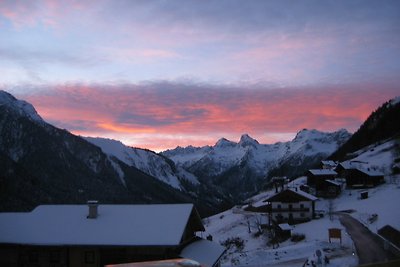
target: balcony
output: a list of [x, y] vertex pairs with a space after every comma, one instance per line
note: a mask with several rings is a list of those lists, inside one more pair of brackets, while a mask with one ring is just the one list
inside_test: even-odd
[[282, 212], [309, 212], [310, 210], [310, 208], [305, 207], [303, 208], [273, 208], [272, 207], [271, 212], [279, 212], [277, 213]]

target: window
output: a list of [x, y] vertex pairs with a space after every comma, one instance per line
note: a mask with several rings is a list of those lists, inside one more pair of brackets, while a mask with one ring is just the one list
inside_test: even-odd
[[300, 213], [300, 217], [304, 218], [305, 216], [305, 214], [304, 213]]
[[281, 205], [279, 203], [277, 206], [278, 209], [281, 209]]
[[292, 204], [289, 204], [289, 210], [292, 210], [293, 206]]
[[93, 251], [86, 251], [85, 254], [85, 264], [91, 264], [95, 263], [95, 255]]
[[304, 209], [304, 204], [300, 204], [300, 208], [303, 209]]

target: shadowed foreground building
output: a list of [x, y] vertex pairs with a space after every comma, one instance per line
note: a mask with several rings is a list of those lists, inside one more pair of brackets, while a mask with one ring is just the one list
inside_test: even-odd
[[204, 231], [204, 227], [196, 210], [192, 204], [129, 205], [97, 205], [97, 202], [89, 202], [89, 211], [87, 205], [45, 205], [39, 206], [30, 212], [8, 213], [0, 213], [0, 266], [46, 266], [50, 267], [73, 266], [91, 267], [122, 263], [176, 258], [194, 255], [192, 259], [208, 266], [218, 266], [220, 258], [225, 250], [218, 244], [196, 237], [196, 232]]

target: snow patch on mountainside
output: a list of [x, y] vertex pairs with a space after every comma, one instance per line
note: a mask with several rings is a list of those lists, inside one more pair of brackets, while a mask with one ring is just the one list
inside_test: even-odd
[[116, 157], [127, 165], [135, 167], [148, 174], [164, 182], [177, 189], [182, 189], [180, 179], [185, 179], [194, 184], [198, 184], [199, 183], [196, 177], [192, 174], [180, 168], [173, 169], [173, 168], [166, 160], [166, 159], [152, 151], [129, 147], [120, 142], [115, 140], [102, 138], [84, 137], [88, 141], [101, 148], [104, 153]]
[[344, 162], [351, 162], [351, 164], [357, 164], [361, 168], [369, 168], [380, 171], [386, 175], [388, 175], [392, 173], [393, 164], [396, 157], [400, 157], [400, 145], [399, 141], [395, 140], [390, 140], [378, 144], [374, 144], [364, 148], [352, 153], [353, 158]]
[[114, 169], [117, 173], [120, 180], [122, 184], [126, 187], [125, 175], [120, 166], [117, 162], [116, 162], [110, 157], [108, 157], [109, 162], [110, 162]]
[[4, 91], [0, 90], [0, 107], [4, 105], [10, 108], [21, 116], [25, 116], [29, 118], [31, 120], [36, 122], [43, 123], [44, 122], [42, 118], [40, 117], [35, 109], [32, 105], [25, 101], [16, 99], [15, 97], [8, 93]]
[[389, 104], [393, 106], [394, 106], [399, 103], [400, 103], [400, 96], [399, 96], [395, 98], [391, 100], [390, 100]]
[[170, 158], [177, 164], [189, 169], [202, 169], [211, 176], [216, 176], [233, 167], [246, 165], [252, 168], [255, 173], [259, 173], [260, 176], [266, 175], [269, 169], [279, 166], [280, 163], [292, 157], [299, 159], [310, 156], [319, 155], [329, 156], [333, 152], [351, 136], [344, 128], [334, 133], [326, 133], [315, 130], [308, 130], [304, 129], [298, 133], [292, 141], [288, 142], [281, 142], [273, 144], [259, 144], [259, 142], [246, 134], [242, 135], [238, 143], [233, 142], [223, 138], [218, 141], [214, 146], [196, 147], [189, 146], [185, 148], [179, 147], [175, 149], [162, 152], [162, 154]]

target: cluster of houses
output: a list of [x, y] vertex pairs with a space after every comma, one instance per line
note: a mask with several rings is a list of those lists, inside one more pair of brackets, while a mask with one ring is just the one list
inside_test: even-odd
[[[222, 246], [209, 240], [199, 238], [197, 233], [205, 230], [200, 217], [193, 204], [135, 205], [99, 205], [95, 200], [83, 205], [42, 205], [30, 212], [10, 213], [0, 213], [0, 266], [30, 266], [63, 267], [71, 266], [94, 267], [141, 261], [168, 260], [172, 259], [180, 261], [186, 259], [197, 262], [204, 266], [219, 266], [219, 262], [225, 250]], [[351, 188], [367, 188], [376, 186], [384, 182], [383, 174], [368, 168], [362, 168], [360, 162], [346, 162], [338, 164], [332, 161], [323, 161], [321, 169], [312, 169], [307, 172], [307, 183], [298, 188], [285, 186], [286, 179], [281, 177], [274, 178], [276, 193], [246, 207], [247, 210], [269, 214], [269, 223], [273, 222], [283, 232], [290, 232], [290, 224], [308, 221], [316, 217], [315, 203], [319, 197], [337, 197], [345, 184]]]
[[307, 180], [306, 184], [302, 185], [298, 188], [285, 186], [288, 182], [285, 177], [273, 177], [272, 182], [275, 186], [275, 194], [267, 197], [256, 203], [251, 204], [245, 208], [248, 211], [261, 212], [267, 214], [273, 224], [282, 230], [289, 229], [287, 224], [294, 224], [311, 220], [316, 217], [315, 203], [319, 197], [332, 198], [338, 197], [345, 185], [349, 188], [370, 188], [378, 185], [384, 183], [384, 174], [372, 169], [362, 162], [351, 161], [339, 163], [332, 161], [321, 161], [321, 169], [311, 169], [306, 172]]
[[349, 188], [370, 188], [378, 185], [384, 183], [384, 174], [376, 170], [369, 167], [367, 163], [358, 161], [348, 161], [340, 163], [337, 163], [333, 161], [321, 161], [322, 169], [312, 169], [307, 172], [307, 186], [303, 187], [304, 190], [309, 192], [312, 191], [316, 196], [323, 197], [335, 197], [339, 195], [344, 185], [345, 185]]

